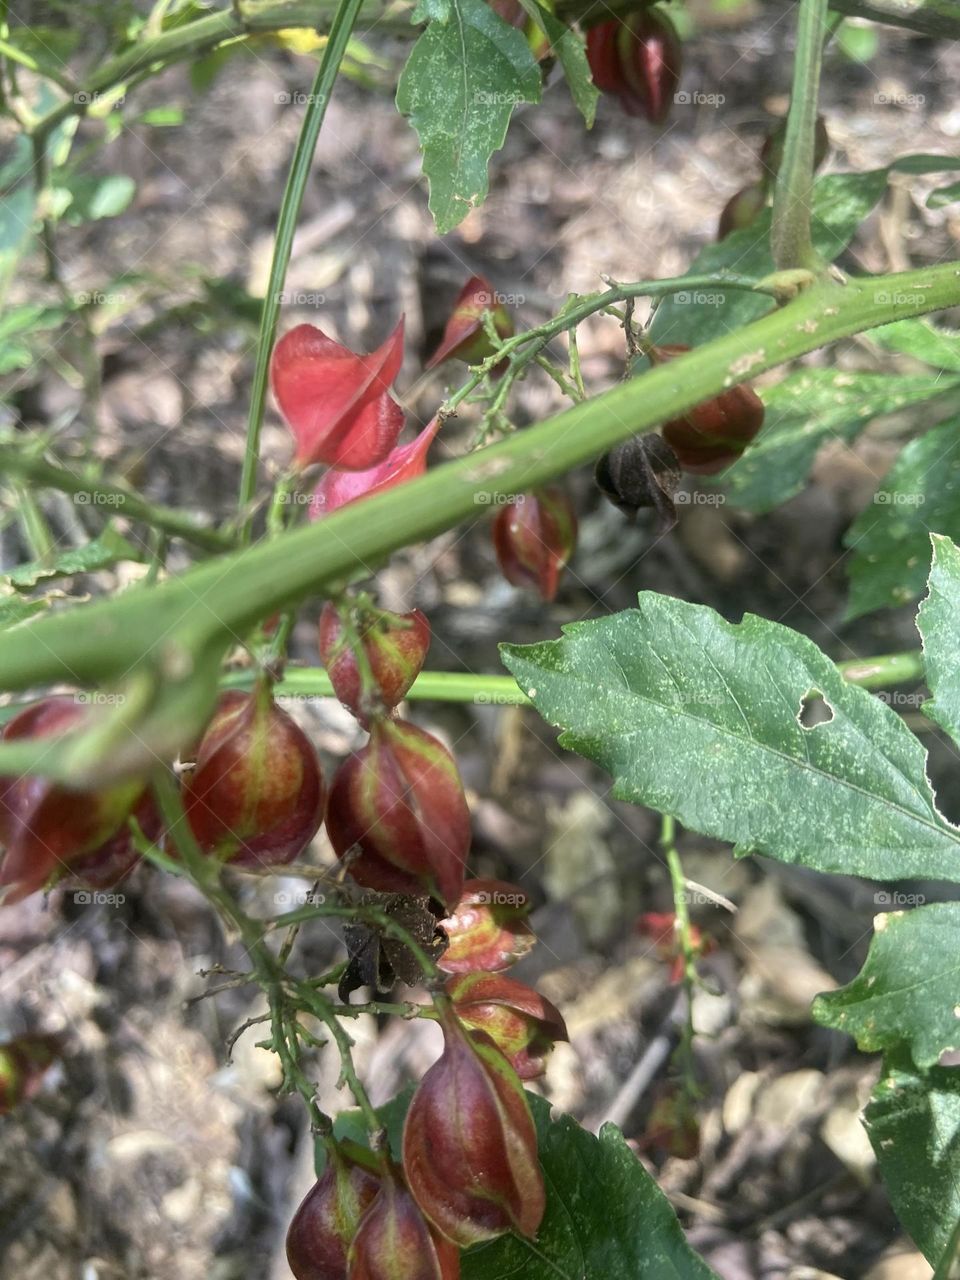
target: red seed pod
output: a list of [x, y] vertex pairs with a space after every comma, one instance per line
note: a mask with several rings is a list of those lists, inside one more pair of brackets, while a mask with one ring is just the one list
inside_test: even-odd
[[403, 425], [403, 411], [390, 395], [389, 387], [399, 372], [403, 356], [403, 318], [377, 352], [360, 356], [309, 324], [298, 325], [277, 342], [271, 358], [271, 380], [277, 403], [296, 440], [295, 461], [302, 468], [319, 462], [347, 470], [364, 470], [382, 462], [393, 449]]
[[311, 496], [308, 512], [309, 521], [315, 521], [348, 504], [403, 484], [425, 473], [428, 450], [440, 426], [440, 418], [435, 418], [412, 442], [392, 449], [382, 462], [366, 470], [346, 471], [331, 468], [322, 477]]
[[451, 978], [446, 984], [446, 990], [453, 1001], [456, 1014], [468, 1028], [485, 1032], [493, 1041], [522, 1080], [536, 1079], [544, 1074], [547, 1055], [556, 1041], [567, 1041], [569, 1037], [562, 1015], [550, 1001], [528, 986], [504, 975], [492, 973], [470, 973]]
[[0, 1117], [8, 1114], [16, 1107], [36, 1095], [46, 1072], [63, 1051], [63, 1044], [58, 1036], [47, 1034], [27, 1034], [0, 1045]]
[[365, 726], [371, 716], [392, 710], [402, 701], [422, 669], [430, 646], [431, 628], [426, 616], [418, 609], [403, 615], [384, 611], [356, 613], [356, 628], [374, 683], [374, 688], [365, 691], [356, 655], [345, 638], [342, 616], [332, 604], [327, 603], [322, 610], [319, 623], [319, 655], [330, 678], [335, 694]]
[[494, 548], [500, 568], [507, 580], [514, 585], [536, 589], [544, 601], [549, 603], [555, 597], [561, 571], [569, 561], [576, 546], [577, 530], [576, 513], [566, 493], [558, 486], [550, 486], [527, 495], [519, 495], [501, 507], [494, 520], [493, 529]]
[[717, 240], [720, 241], [733, 232], [748, 227], [756, 220], [766, 207], [767, 189], [764, 183], [758, 182], [749, 185], [737, 192], [726, 204], [721, 213], [718, 225]]
[[358, 884], [377, 891], [413, 894], [429, 893], [450, 909], [459, 901], [470, 840], [470, 817], [455, 760], [439, 740], [420, 728], [403, 720], [379, 719], [372, 724], [370, 742], [342, 763], [331, 785], [326, 817], [327, 832], [338, 858], [349, 859], [349, 873]]
[[[764, 419], [764, 406], [758, 395], [748, 385], [739, 385], [689, 410], [682, 416], [663, 425], [660, 433], [673, 450], [683, 468], [692, 474], [713, 475], [735, 462], [760, 430]], [[655, 364], [664, 363], [690, 350], [686, 345], [675, 344], [650, 348], [650, 359]]]
[[666, 119], [679, 83], [682, 60], [682, 46], [673, 24], [667, 16], [657, 9], [649, 9], [632, 14], [625, 19], [614, 18], [591, 27], [586, 36], [587, 57], [595, 85], [602, 91], [617, 96], [623, 109], [628, 115], [646, 117], [651, 123], [660, 124]]
[[[0, 779], [0, 902], [14, 902], [41, 888], [52, 876], [67, 869], [87, 854], [93, 854], [121, 831], [129, 813], [144, 792], [144, 782], [132, 779], [97, 791], [75, 791], [40, 777], [30, 775]], [[70, 696], [48, 697], [26, 708], [7, 723], [1, 736], [3, 740], [54, 738], [81, 729], [91, 718], [91, 706]]]
[[357, 1233], [360, 1220], [380, 1190], [380, 1179], [371, 1171], [350, 1159], [338, 1146], [330, 1152], [324, 1172], [305, 1197], [291, 1220], [286, 1239], [286, 1254], [289, 1266], [296, 1280], [345, 1280], [348, 1250]]
[[513, 318], [492, 285], [483, 277], [475, 275], [470, 278], [458, 295], [438, 349], [427, 363], [426, 368], [432, 368], [448, 359], [455, 358], [470, 364], [478, 363], [493, 354], [495, 350], [484, 328], [483, 318], [487, 313], [492, 317], [494, 329], [500, 338], [508, 338], [515, 333]]
[[396, 1174], [391, 1174], [383, 1179], [379, 1193], [362, 1218], [350, 1251], [346, 1280], [459, 1280], [460, 1271], [459, 1251], [455, 1245], [433, 1232], [410, 1193]]
[[493, 879], [473, 879], [464, 884], [461, 898], [451, 915], [439, 923], [449, 939], [449, 945], [438, 961], [438, 967], [446, 973], [462, 974], [480, 971], [494, 972], [506, 969], [531, 950], [537, 940], [525, 918], [529, 914], [530, 904], [527, 894], [516, 885]]
[[[109, 889], [123, 880], [142, 858], [136, 847], [129, 823], [125, 822], [117, 833], [97, 849], [80, 857], [70, 864], [69, 873], [62, 883], [95, 890]], [[162, 833], [163, 825], [151, 793], [145, 792], [130, 816], [135, 819], [144, 836], [153, 843], [159, 843]]]
[[531, 1239], [537, 1233], [545, 1208], [545, 1187], [537, 1156], [536, 1133], [520, 1080], [493, 1042], [481, 1032], [468, 1033], [448, 1009], [441, 1014], [445, 1050], [418, 1085], [410, 1104], [403, 1130], [403, 1167], [410, 1190], [424, 1214], [441, 1233], [463, 1248], [512, 1230]]
[[250, 693], [233, 690], [222, 695], [197, 750], [196, 766], [183, 780], [183, 802], [191, 828], [202, 850], [239, 866], [286, 863], [297, 857], [314, 837], [322, 819], [324, 790], [319, 761], [311, 742], [290, 716], [276, 705], [267, 684]]

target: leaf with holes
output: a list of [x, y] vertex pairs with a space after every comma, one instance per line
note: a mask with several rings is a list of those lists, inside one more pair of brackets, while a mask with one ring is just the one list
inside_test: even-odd
[[[917, 739], [889, 707], [864, 690], [846, 683], [833, 663], [810, 640], [781, 625], [749, 615], [733, 626], [709, 609], [645, 591], [636, 610], [566, 627], [560, 640], [527, 646], [501, 645], [504, 662], [545, 719], [563, 729], [561, 744], [596, 762], [613, 775], [615, 796], [671, 814], [690, 829], [737, 844], [739, 853], [754, 851], [818, 869], [893, 881], [912, 875], [960, 882], [960, 833], [939, 814], [925, 776], [926, 753]], [[819, 691], [830, 710], [830, 721], [808, 729], [800, 723], [799, 712], [810, 691]]]
[[[858, 976], [844, 988], [818, 996], [812, 1010], [815, 1021], [853, 1036], [862, 1052], [870, 1052], [908, 1046], [914, 1063], [923, 1070], [937, 1063], [944, 1052], [960, 1048], [960, 902], [934, 904], [877, 916], [868, 956]], [[896, 905], [897, 895], [877, 894], [878, 905]]]
[[488, 163], [493, 153], [503, 146], [512, 110], [519, 102], [539, 102], [542, 76], [523, 34], [500, 18], [484, 0], [451, 0], [447, 19], [431, 21], [411, 52], [397, 87], [398, 111], [409, 117], [419, 136], [423, 154], [423, 168], [430, 184], [430, 206], [440, 235], [459, 224], [471, 208], [483, 201], [488, 189]]
[[803, 369], [761, 392], [765, 407], [765, 426], [756, 440], [724, 475], [721, 482], [732, 502], [751, 511], [764, 512], [779, 506], [803, 488], [819, 448], [834, 441], [849, 442], [877, 417], [927, 402], [948, 392], [960, 395], [960, 377], [947, 379], [930, 375], [901, 376], [830, 369]]
[[901, 605], [917, 598], [923, 590], [930, 562], [930, 536], [932, 532], [960, 539], [960, 420], [952, 419], [907, 444], [875, 494], [873, 502], [861, 512], [846, 534], [845, 543], [854, 552], [847, 566], [852, 589], [847, 614], [851, 619], [876, 609]]

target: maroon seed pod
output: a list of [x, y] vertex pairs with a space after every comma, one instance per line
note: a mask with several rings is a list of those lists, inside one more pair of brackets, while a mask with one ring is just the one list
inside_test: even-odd
[[494, 548], [500, 568], [507, 580], [515, 586], [535, 589], [546, 603], [555, 598], [561, 571], [569, 561], [576, 546], [577, 520], [572, 504], [564, 491], [557, 486], [550, 486], [530, 494], [517, 496], [501, 507], [494, 520], [493, 529]]
[[338, 858], [348, 861], [349, 874], [359, 885], [383, 892], [422, 894], [425, 890], [451, 910], [460, 898], [470, 840], [470, 817], [456, 763], [442, 743], [421, 728], [403, 720], [381, 719], [373, 722], [369, 742], [340, 765], [331, 785], [326, 817], [327, 832]]
[[621, 104], [628, 114], [645, 116], [652, 124], [662, 124], [667, 118], [679, 84], [682, 62], [682, 46], [671, 20], [656, 8], [633, 14], [617, 33], [617, 45], [624, 88], [620, 95]]
[[557, 1041], [567, 1041], [569, 1037], [563, 1017], [553, 1004], [535, 990], [503, 974], [471, 973], [452, 978], [446, 984], [446, 992], [451, 997], [457, 1017], [470, 1029], [485, 1032], [502, 1052], [521, 1080], [536, 1079], [544, 1074], [547, 1055]]
[[356, 1235], [360, 1220], [380, 1190], [380, 1180], [374, 1173], [348, 1157], [339, 1146], [329, 1151], [327, 1167], [299, 1206], [291, 1221], [286, 1238], [286, 1254], [289, 1266], [296, 1280], [345, 1280], [348, 1250]]
[[311, 742], [290, 716], [276, 705], [269, 687], [264, 683], [253, 692], [230, 691], [222, 695], [197, 750], [196, 765], [183, 781], [183, 802], [191, 828], [202, 850], [241, 867], [290, 862], [304, 850], [319, 828], [323, 811], [324, 789], [319, 761]]
[[[97, 849], [80, 857], [71, 863], [68, 873], [60, 883], [95, 890], [103, 890], [111, 888], [123, 880], [142, 858], [136, 847], [129, 823], [125, 822], [118, 832]], [[146, 838], [156, 844], [162, 837], [163, 825], [152, 795], [149, 791], [144, 793], [131, 815]]]
[[383, 1179], [379, 1193], [363, 1216], [349, 1252], [348, 1280], [459, 1280], [460, 1271], [459, 1251], [455, 1245], [433, 1232], [409, 1191], [396, 1174], [392, 1173]]
[[737, 192], [726, 204], [721, 213], [718, 225], [717, 240], [720, 241], [733, 232], [748, 227], [756, 220], [766, 207], [767, 189], [763, 182], [757, 182], [749, 185]]
[[537, 940], [525, 918], [531, 909], [528, 895], [516, 885], [493, 879], [476, 879], [465, 882], [460, 900], [450, 916], [439, 923], [448, 938], [448, 945], [438, 961], [438, 967], [449, 974], [464, 974], [479, 971], [494, 972], [506, 969], [531, 950]]
[[[769, 182], [777, 176], [783, 160], [787, 121], [785, 116], [765, 140], [759, 154], [759, 158], [763, 171], [763, 179]], [[826, 158], [830, 147], [830, 141], [824, 118], [818, 114], [815, 126], [814, 141], [814, 170], [819, 169]]]
[[[65, 871], [86, 855], [92, 854], [121, 831], [129, 813], [144, 792], [143, 780], [130, 780], [96, 791], [75, 791], [41, 777], [27, 775], [0, 779], [0, 902], [14, 902], [43, 887], [56, 873]], [[2, 740], [53, 738], [81, 729], [91, 717], [91, 706], [70, 696], [54, 696], [32, 704], [9, 721], [2, 732]]]
[[[683, 415], [664, 424], [661, 430], [663, 437], [673, 450], [684, 470], [693, 474], [710, 475], [718, 473], [737, 460], [759, 431], [764, 421], [764, 405], [752, 388], [746, 385], [739, 385], [689, 410]], [[687, 346], [676, 344], [650, 348], [650, 359], [655, 364], [664, 363], [690, 350]]]
[[536, 1133], [523, 1088], [514, 1070], [489, 1038], [482, 1033], [468, 1033], [448, 1008], [440, 1013], [445, 1048], [416, 1089], [406, 1116], [403, 1134], [403, 1168], [412, 1195], [435, 1228], [462, 1248], [513, 1230], [529, 1238], [535, 1237], [545, 1210], [545, 1187], [537, 1156]]
[[486, 313], [492, 317], [495, 332], [502, 339], [511, 337], [515, 331], [513, 318], [493, 287], [485, 278], [475, 275], [467, 281], [457, 298], [445, 328], [439, 347], [427, 363], [426, 368], [432, 368], [449, 359], [458, 359], [469, 364], [479, 363], [495, 352], [483, 322]]
[[430, 624], [424, 614], [416, 609], [406, 614], [383, 612], [355, 613], [356, 630], [374, 682], [374, 688], [364, 690], [357, 656], [349, 645], [340, 612], [328, 602], [322, 610], [319, 625], [319, 648], [320, 658], [331, 680], [335, 695], [366, 726], [371, 716], [395, 709], [404, 698], [422, 669], [429, 649], [431, 634]]

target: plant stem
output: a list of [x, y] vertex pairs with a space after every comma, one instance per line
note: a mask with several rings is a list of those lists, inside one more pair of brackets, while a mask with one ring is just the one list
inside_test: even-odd
[[774, 200], [771, 233], [772, 257], [778, 270], [805, 269], [821, 273], [826, 269], [813, 245], [811, 234], [811, 213], [814, 165], [815, 135], [822, 54], [828, 19], [828, 0], [800, 0], [791, 98], [782, 161], [777, 177]]
[[[268, 285], [262, 308], [255, 369], [248, 418], [246, 444], [240, 485], [239, 504], [241, 511], [249, 505], [255, 493], [260, 440], [269, 374], [269, 366], [280, 314], [281, 294], [291, 254], [299, 214], [306, 188], [320, 131], [343, 56], [359, 14], [363, 0], [339, 0], [307, 106], [281, 203]], [[249, 541], [252, 522], [248, 516], [241, 525], [241, 542]]]
[[925, 678], [922, 650], [913, 650], [893, 654], [849, 660], [837, 663], [838, 669], [847, 681], [868, 689], [880, 688]]
[[[164, 699], [182, 697], [201, 657], [209, 664], [260, 619], [318, 593], [332, 594], [397, 548], [425, 539], [487, 511], [496, 496], [525, 492], [593, 459], [624, 439], [652, 430], [661, 422], [769, 368], [864, 329], [955, 305], [960, 299], [960, 264], [949, 263], [891, 276], [813, 285], [775, 312], [480, 451], [442, 465], [403, 486], [347, 506], [324, 519], [196, 567], [145, 592], [134, 592], [44, 617], [0, 634], [0, 684], [9, 691], [61, 680], [83, 685], [111, 680], [134, 668], [164, 677]], [[76, 743], [46, 749], [44, 764], [47, 775]], [[186, 657], [192, 664], [179, 679], [170, 666]], [[203, 713], [194, 683], [188, 693], [198, 716]], [[0, 758], [7, 766], [7, 751], [24, 743], [0, 743]], [[205, 691], [212, 705], [215, 687]]]
[[689, 1084], [692, 1088], [692, 1049], [694, 1036], [693, 1015], [693, 994], [697, 983], [696, 962], [697, 951], [692, 935], [688, 906], [686, 882], [681, 862], [675, 844], [676, 833], [675, 820], [671, 815], [663, 814], [661, 820], [661, 846], [665, 855], [670, 876], [675, 918], [675, 929], [683, 960], [683, 982], [686, 999], [685, 1016], [678, 1053], [684, 1060], [684, 1068]]

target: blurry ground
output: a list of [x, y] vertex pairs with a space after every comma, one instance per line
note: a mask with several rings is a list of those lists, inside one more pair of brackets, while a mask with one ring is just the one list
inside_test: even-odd
[[[224, 1038], [258, 1009], [244, 987], [191, 1004], [209, 984], [197, 971], [244, 965], [200, 900], [180, 883], [142, 869], [124, 885], [122, 905], [91, 907], [57, 895], [0, 913], [0, 1032], [66, 1029], [71, 1051], [40, 1101], [0, 1126], [0, 1275], [1, 1279], [286, 1280], [281, 1238], [292, 1209], [309, 1184], [309, 1147], [299, 1102], [275, 1099], [276, 1065], [247, 1032], [226, 1064]], [[745, 27], [710, 27], [689, 49], [684, 87], [727, 97], [721, 109], [680, 105], [660, 135], [603, 101], [595, 131], [586, 134], [560, 83], [538, 109], [521, 109], [493, 169], [491, 200], [441, 243], [432, 236], [414, 138], [385, 95], [339, 87], [324, 127], [290, 278], [285, 324], [308, 319], [359, 348], [376, 345], [406, 312], [409, 356], [401, 386], [412, 384], [462, 281], [479, 269], [533, 322], [557, 310], [567, 291], [597, 288], [601, 272], [622, 280], [682, 273], [732, 192], [749, 180], [770, 110], [783, 110], [788, 71], [786, 10], [770, 6]], [[701, 1159], [680, 1161], [645, 1150], [695, 1242], [725, 1280], [837, 1277], [912, 1280], [928, 1274], [898, 1236], [856, 1116], [877, 1071], [842, 1039], [809, 1025], [812, 994], [854, 974], [864, 953], [877, 887], [755, 861], [733, 864], [729, 850], [689, 836], [680, 842], [688, 877], [731, 899], [736, 915], [702, 900], [693, 913], [717, 943], [695, 1011], [703, 1091]], [[282, 98], [308, 90], [313, 64], [268, 49], [228, 65], [208, 95], [195, 99], [180, 71], [138, 94], [137, 105], [186, 104], [186, 128], [130, 128], [103, 162], [138, 179], [137, 203], [120, 219], [62, 235], [69, 286], [115, 293], [119, 314], [100, 338], [105, 358], [98, 448], [155, 499], [228, 514], [236, 491], [252, 362], [252, 332], [235, 313], [164, 312], [198, 294], [205, 276], [262, 294], [285, 169], [302, 113]], [[519, 880], [534, 893], [541, 945], [517, 975], [537, 982], [567, 1015], [573, 1045], [556, 1050], [545, 1085], [548, 1095], [592, 1127], [615, 1115], [631, 1140], [641, 1138], [654, 1091], [635, 1096], [630, 1073], [671, 1021], [669, 974], [635, 926], [639, 912], [670, 909], [653, 815], [606, 800], [607, 779], [576, 757], [561, 754], [535, 715], [497, 707], [417, 707], [412, 714], [455, 744], [475, 813], [474, 872]], [[845, 626], [841, 534], [891, 456], [888, 445], [870, 440], [819, 468], [815, 485], [763, 520], [715, 507], [685, 508], [678, 531], [661, 541], [597, 503], [587, 472], [572, 479], [583, 512], [581, 549], [555, 606], [541, 607], [506, 586], [496, 573], [484, 522], [397, 557], [380, 579], [385, 604], [424, 607], [434, 625], [433, 667], [497, 671], [496, 642], [554, 636], [561, 622], [631, 605], [640, 587], [672, 592], [737, 617], [747, 608], [805, 630], [837, 658], [913, 646], [911, 609]], [[868, 169], [911, 151], [955, 152], [960, 119], [949, 90], [960, 74], [960, 50], [886, 31], [870, 68], [830, 58], [824, 98], [835, 167]], [[899, 186], [856, 243], [852, 259], [871, 270], [900, 269], [955, 252], [960, 225], [947, 209], [933, 215]], [[357, 1055], [378, 1102], [425, 1068], [436, 1050], [432, 1027], [358, 1022]], [[67, 422], [62, 446], [79, 434], [78, 393], [49, 372], [21, 380], [20, 404], [27, 423]], [[583, 373], [594, 391], [622, 374], [622, 332], [608, 319], [582, 329]], [[349, 718], [335, 706], [298, 705], [331, 767], [355, 739]], [[559, 406], [553, 385], [532, 379], [520, 390], [517, 421], [535, 420]], [[306, 931], [298, 953], [307, 973], [337, 955], [337, 939], [324, 929]], [[945, 805], [958, 804], [952, 758], [927, 734]], [[287, 441], [272, 412], [263, 444], [267, 470], [285, 461]], [[296, 635], [295, 658], [315, 662], [309, 616]], [[334, 1067], [318, 1064], [327, 1105], [337, 1107]], [[920, 92], [923, 106], [889, 106], [876, 98]], [[438, 453], [454, 449], [469, 427], [452, 423]], [[78, 534], [74, 509], [57, 507], [65, 535]], [[269, 911], [273, 901], [254, 885], [249, 906]], [[443, 392], [438, 384], [418, 406], [425, 419]], [[138, 282], [109, 283], [123, 270], [139, 272]]]

